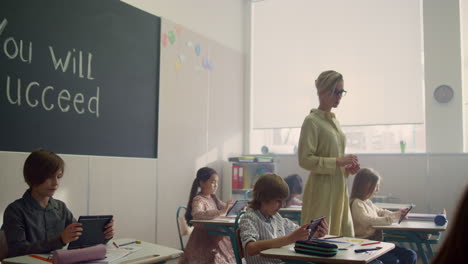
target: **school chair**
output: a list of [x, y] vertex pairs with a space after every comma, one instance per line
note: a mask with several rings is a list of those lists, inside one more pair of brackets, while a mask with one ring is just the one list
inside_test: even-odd
[[3, 230], [0, 230], [0, 261], [7, 257], [8, 251], [8, 247], [6, 239], [6, 237]]
[[183, 237], [188, 236], [191, 234], [193, 227], [189, 227], [186, 221], [184, 214], [180, 215], [183, 210], [184, 213], [186, 209], [187, 211], [187, 206], [179, 206], [176, 213], [176, 220], [179, 238], [181, 249], [183, 252], [184, 250], [184, 244]]
[[234, 225], [234, 230], [236, 234], [236, 240], [234, 244], [233, 245], [233, 250], [235, 255], [236, 261], [237, 264], [243, 264], [242, 260], [244, 257], [244, 252], [241, 241], [240, 236], [239, 222], [240, 218], [245, 212], [246, 211], [240, 211], [236, 217]]

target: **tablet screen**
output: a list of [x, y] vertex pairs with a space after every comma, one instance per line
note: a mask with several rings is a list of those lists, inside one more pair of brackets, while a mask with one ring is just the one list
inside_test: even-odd
[[237, 214], [247, 206], [248, 202], [248, 200], [237, 200], [229, 210], [226, 214], [226, 216], [230, 217], [234, 217], [238, 215]]
[[95, 216], [80, 216], [78, 220], [79, 223], [82, 223], [83, 230], [81, 235], [78, 240], [70, 242], [67, 249], [72, 249], [88, 247], [104, 243], [105, 239], [104, 234], [104, 228], [111, 220], [113, 216], [111, 215], [97, 215]]
[[312, 238], [318, 227], [318, 226], [325, 217], [323, 216], [316, 219], [312, 220], [311, 219], [311, 224], [306, 228], [311, 230], [310, 231], [308, 239], [310, 240]]
[[414, 206], [415, 205], [410, 205], [410, 206], [406, 212], [407, 213], [401, 214], [399, 221], [398, 220], [398, 224], [399, 224], [404, 220], [406, 216], [411, 210]]

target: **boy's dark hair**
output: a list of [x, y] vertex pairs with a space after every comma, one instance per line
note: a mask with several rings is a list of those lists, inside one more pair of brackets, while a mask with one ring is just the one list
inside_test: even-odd
[[289, 195], [286, 201], [286, 205], [291, 199], [293, 194], [302, 194], [303, 190], [303, 182], [302, 177], [297, 174], [293, 174], [288, 176], [284, 179], [287, 184], [288, 184], [289, 188]]
[[32, 151], [25, 161], [23, 169], [23, 175], [26, 182], [30, 187], [42, 184], [49, 178], [52, 177], [60, 168], [64, 173], [64, 167], [65, 165], [63, 159], [53, 152], [48, 151], [44, 149], [37, 149]]
[[[193, 182], [190, 194], [186, 212], [185, 213], [185, 217], [186, 221], [189, 226], [193, 225], [189, 222], [193, 219], [192, 212], [192, 205], [194, 197], [198, 194], [198, 189], [200, 186], [200, 182], [205, 182], [210, 179], [213, 174], [217, 174], [217, 173], [214, 169], [207, 167], [201, 167], [197, 172], [196, 177]], [[215, 194], [211, 195], [215, 202], [218, 210], [224, 209], [218, 199]]]
[[289, 195], [289, 188], [286, 182], [279, 176], [273, 173], [264, 173], [256, 182], [253, 189], [253, 199], [249, 203], [249, 207], [255, 210], [260, 209], [261, 203], [273, 200], [285, 200]]

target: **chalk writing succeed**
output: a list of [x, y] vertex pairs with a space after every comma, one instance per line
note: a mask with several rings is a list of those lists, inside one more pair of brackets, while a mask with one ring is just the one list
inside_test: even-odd
[[[96, 85], [95, 92], [87, 97], [82, 93], [71, 94], [67, 89], [63, 89], [58, 92], [52, 85], [43, 85], [42, 88], [40, 83], [35, 81], [25, 81], [18, 77], [15, 81], [7, 74], [5, 89], [7, 100], [10, 104], [20, 106], [24, 105], [32, 108], [39, 107], [47, 111], [52, 111], [55, 107], [55, 101], [59, 110], [63, 112], [68, 112], [72, 110], [79, 114], [83, 114], [87, 111], [99, 118], [99, 95], [100, 87]], [[92, 53], [88, 52], [84, 59], [87, 61], [85, 69], [83, 66], [83, 51], [74, 49], [67, 52], [63, 60], [55, 52], [52, 46], [48, 46], [55, 72], [60, 70], [64, 73], [68, 71], [71, 64], [72, 72], [80, 78], [85, 78], [89, 80], [94, 80], [92, 73]], [[12, 37], [7, 37], [3, 44], [3, 51], [8, 59], [13, 60], [19, 58], [23, 63], [31, 64], [33, 55], [33, 42], [26, 43], [21, 40], [17, 41]], [[0, 25], [0, 36], [8, 23], [8, 19], [4, 19]], [[33, 90], [39, 89], [38, 92]]]

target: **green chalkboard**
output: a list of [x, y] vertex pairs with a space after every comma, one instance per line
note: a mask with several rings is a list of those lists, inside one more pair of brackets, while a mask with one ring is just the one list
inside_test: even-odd
[[0, 151], [28, 151], [40, 147], [46, 148], [59, 153], [93, 155], [157, 158], [159, 75], [161, 18], [116, 0], [1, 0], [0, 5]]

